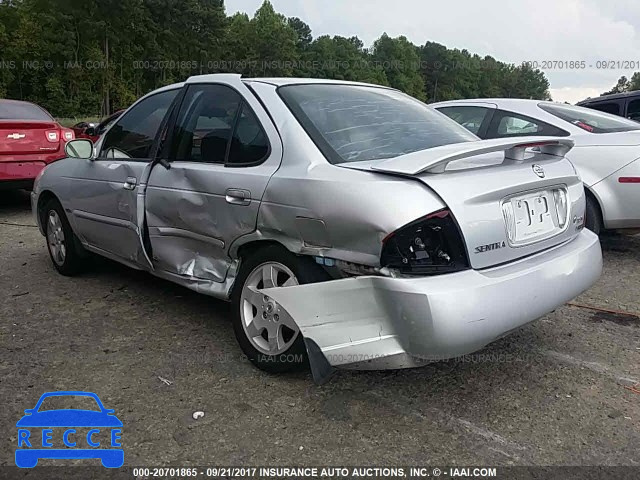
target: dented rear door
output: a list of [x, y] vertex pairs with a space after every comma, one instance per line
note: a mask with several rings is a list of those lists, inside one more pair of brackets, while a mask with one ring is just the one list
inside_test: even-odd
[[260, 202], [270, 178], [280, 165], [282, 146], [278, 135], [266, 112], [238, 76], [230, 76], [215, 83], [200, 84], [187, 82], [185, 94], [165, 153], [170, 164], [168, 169], [159, 164], [154, 167], [149, 178], [145, 201], [146, 217], [154, 269], [189, 279], [223, 282], [232, 261], [228, 254], [231, 245], [237, 238], [255, 231]]

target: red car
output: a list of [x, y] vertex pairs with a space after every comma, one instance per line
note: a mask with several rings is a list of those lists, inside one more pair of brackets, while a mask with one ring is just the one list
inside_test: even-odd
[[72, 128], [75, 132], [76, 138], [86, 138], [92, 140], [95, 144], [102, 135], [122, 114], [126, 110], [122, 109], [115, 112], [111, 115], [102, 120], [100, 124], [96, 125], [91, 123], [81, 122], [73, 126]]
[[34, 180], [39, 173], [47, 164], [65, 157], [64, 145], [75, 138], [73, 130], [63, 127], [44, 109], [32, 103], [21, 101], [0, 99], [0, 188], [31, 188]]

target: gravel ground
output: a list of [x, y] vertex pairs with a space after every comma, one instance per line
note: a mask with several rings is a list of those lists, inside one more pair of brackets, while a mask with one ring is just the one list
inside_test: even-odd
[[[339, 372], [327, 385], [315, 386], [308, 372], [279, 376], [264, 375], [242, 359], [231, 328], [228, 305], [109, 261], [98, 261], [90, 273], [73, 279], [59, 276], [50, 264], [44, 240], [31, 218], [27, 194], [2, 192], [0, 199], [0, 292], [0, 369], [1, 421], [0, 465], [12, 466], [17, 434], [15, 424], [26, 408], [31, 408], [43, 392], [57, 390], [96, 391], [107, 407], [114, 409], [124, 425], [125, 466], [235, 465], [395, 465], [399, 464], [446, 465], [640, 465], [640, 395], [627, 388], [640, 382], [640, 237], [604, 236], [605, 273], [597, 285], [568, 305], [461, 362], [450, 361], [398, 372]], [[596, 308], [628, 312], [632, 315], [602, 312]], [[205, 417], [193, 420], [194, 411], [205, 411]]]

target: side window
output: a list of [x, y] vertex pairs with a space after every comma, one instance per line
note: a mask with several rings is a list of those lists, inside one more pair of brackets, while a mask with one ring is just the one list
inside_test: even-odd
[[148, 159], [151, 149], [160, 126], [179, 90], [175, 89], [156, 94], [141, 101], [119, 119], [117, 123], [110, 129], [103, 142], [100, 157], [113, 158], [125, 158]]
[[193, 85], [188, 89], [179, 112], [172, 147], [171, 159], [179, 161], [218, 163], [237, 166], [256, 164], [265, 158], [269, 151], [269, 144], [265, 133], [255, 115], [239, 94], [231, 88], [220, 85]]
[[569, 136], [568, 132], [554, 126], [533, 118], [511, 112], [498, 111], [491, 122], [487, 136], [489, 138], [499, 138], [515, 136]]
[[455, 121], [473, 133], [477, 135], [486, 117], [489, 112], [488, 108], [472, 106], [453, 106], [451, 107], [444, 107], [438, 108], [439, 111]]
[[171, 158], [175, 160], [182, 161], [218, 163], [225, 163], [228, 145], [242, 100], [240, 95], [231, 88], [220, 85], [193, 85], [188, 88], [179, 113], [174, 135]]
[[618, 103], [599, 103], [590, 105], [586, 107], [599, 111], [616, 115], [621, 115], [620, 107]]
[[503, 116], [500, 120], [497, 130], [498, 135], [502, 136], [513, 135], [536, 135], [543, 129], [538, 123], [514, 116]]
[[640, 121], [640, 99], [629, 101], [627, 115], [629, 119], [637, 121]]
[[265, 158], [269, 151], [269, 144], [266, 135], [254, 114], [248, 106], [244, 103], [234, 131], [229, 152], [228, 163], [238, 165], [256, 164]]

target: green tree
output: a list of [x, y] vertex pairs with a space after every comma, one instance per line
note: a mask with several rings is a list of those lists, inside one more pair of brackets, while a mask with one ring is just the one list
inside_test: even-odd
[[276, 12], [269, 1], [265, 0], [251, 21], [248, 41], [252, 42], [256, 56], [261, 65], [260, 74], [266, 76], [292, 76], [296, 68], [296, 64], [301, 58], [297, 47], [298, 39], [298, 32], [289, 24], [284, 16]]
[[307, 76], [319, 78], [327, 78], [374, 83], [384, 85], [389, 85], [382, 67], [375, 67], [363, 47], [363, 43], [356, 37], [347, 38], [338, 36], [331, 37], [327, 36], [320, 36], [308, 47], [308, 54], [305, 58], [312, 67], [302, 73]]
[[[220, 72], [235, 72], [250, 76], [304, 76], [334, 78], [390, 85], [421, 99], [441, 100], [459, 98], [498, 96], [547, 98], [549, 83], [542, 72], [503, 63], [489, 57], [482, 58], [465, 50], [452, 49], [430, 42], [418, 48], [404, 37], [392, 38], [384, 34], [367, 50], [358, 37], [322, 36], [314, 40], [310, 27], [300, 17], [287, 18], [275, 11], [271, 3], [265, 1], [252, 17], [242, 13], [227, 17], [222, 0], [42, 0], [0, 0], [0, 96], [30, 100], [42, 105], [56, 116], [94, 116], [128, 106], [142, 95], [162, 85], [182, 81], [191, 75]], [[624, 79], [616, 88], [621, 91], [640, 88], [640, 74], [635, 74], [631, 80]]]
[[297, 38], [297, 46], [300, 50], [304, 50], [310, 45], [313, 40], [311, 29], [308, 24], [307, 24], [298, 17], [291, 17], [287, 19], [287, 24], [296, 32]]
[[[614, 94], [619, 93], [623, 93], [631, 90], [631, 83], [626, 76], [621, 76], [616, 85], [609, 91], [603, 93], [602, 95]], [[636, 80], [639, 80], [636, 76]], [[635, 76], [637, 74], [634, 74], [634, 78]]]
[[372, 59], [376, 65], [382, 67], [389, 82], [392, 87], [399, 89], [419, 99], [426, 100], [425, 87], [425, 83], [420, 71], [420, 59], [417, 48], [403, 36], [392, 38], [385, 33], [374, 42], [371, 53]]

